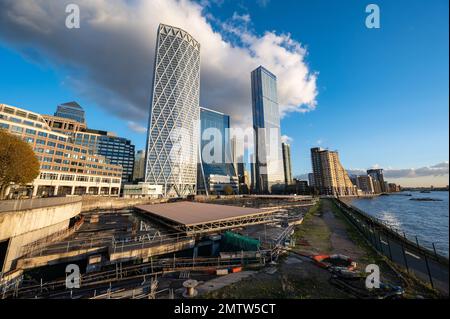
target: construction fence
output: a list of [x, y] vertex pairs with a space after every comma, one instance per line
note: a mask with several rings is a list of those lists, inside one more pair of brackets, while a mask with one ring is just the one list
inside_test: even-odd
[[366, 213], [335, 198], [331, 199], [344, 215], [349, 222], [354, 225], [370, 244], [373, 248], [399, 266], [409, 274], [414, 276], [442, 293], [448, 295], [449, 291], [449, 259], [440, 255], [435, 250], [431, 251], [421, 246], [416, 238], [415, 243], [406, 238], [406, 234], [400, 234], [383, 221], [367, 214]]

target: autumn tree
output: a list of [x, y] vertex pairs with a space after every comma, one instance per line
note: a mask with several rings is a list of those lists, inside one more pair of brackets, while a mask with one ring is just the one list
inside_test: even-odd
[[39, 175], [39, 162], [33, 150], [30, 145], [19, 138], [11, 134], [0, 128], [0, 199], [4, 199], [7, 188], [12, 184], [21, 185], [32, 182]]
[[224, 186], [223, 190], [225, 195], [233, 195], [234, 193], [232, 186], [228, 185]]

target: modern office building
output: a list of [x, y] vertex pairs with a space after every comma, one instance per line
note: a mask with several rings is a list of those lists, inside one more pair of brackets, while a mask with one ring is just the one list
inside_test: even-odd
[[290, 145], [286, 143], [282, 143], [283, 166], [284, 167], [285, 183], [286, 185], [290, 185], [293, 184], [292, 170], [291, 159], [291, 149]]
[[233, 163], [231, 147], [231, 141], [229, 136], [230, 120], [229, 116], [216, 111], [204, 108], [200, 108], [200, 158], [198, 172], [197, 189], [198, 193], [207, 194], [224, 194], [229, 185], [235, 194], [239, 194], [239, 184], [234, 167]]
[[308, 173], [308, 178], [309, 186], [310, 188], [314, 188], [315, 186], [314, 177], [314, 173]]
[[85, 124], [81, 124], [74, 120], [55, 116], [43, 115], [43, 117], [51, 128], [55, 131], [63, 133], [70, 137], [75, 144], [85, 146], [90, 148], [97, 154], [102, 155], [109, 159], [110, 163], [116, 165], [120, 165], [123, 167], [122, 174], [122, 183], [130, 183], [133, 181], [134, 159], [135, 147], [128, 138], [117, 137], [114, 133], [101, 130], [88, 129]]
[[54, 130], [49, 126], [42, 115], [16, 107], [0, 104], [0, 128], [5, 130], [19, 137], [31, 145], [35, 152], [40, 164], [40, 175], [23, 191], [29, 195], [37, 196], [68, 195], [109, 195], [118, 196], [120, 192], [122, 171], [122, 166], [111, 164], [109, 160], [103, 156], [96, 154], [90, 147], [74, 143], [73, 139], [65, 134]]
[[367, 175], [371, 176], [371, 177], [375, 184], [375, 191], [376, 193], [380, 193], [387, 192], [388, 191], [385, 180], [384, 181], [383, 169], [368, 169], [367, 171]]
[[308, 185], [308, 181], [304, 180], [302, 180], [294, 179], [295, 184], [296, 194], [301, 195], [310, 195], [310, 189]]
[[162, 185], [164, 196], [183, 196], [196, 194], [199, 129], [200, 63], [200, 44], [188, 33], [178, 28], [161, 24], [158, 29], [152, 88], [152, 95], [148, 128], [146, 165], [145, 172], [145, 182], [154, 185]]
[[348, 174], [340, 162], [338, 152], [326, 150], [319, 148], [311, 148], [311, 156], [315, 187], [318, 190], [319, 194], [325, 195], [342, 196], [357, 195], [357, 188], [351, 181]]
[[356, 176], [356, 186], [363, 192], [367, 194], [372, 194], [375, 192], [372, 178], [370, 175], [358, 175], [360, 176]]
[[253, 125], [255, 133], [255, 147], [256, 161], [255, 165], [256, 181], [256, 190], [260, 193], [270, 193], [283, 191], [285, 182], [281, 144], [280, 118], [277, 93], [277, 81], [276, 76], [262, 66], [251, 72], [252, 105], [253, 117]]
[[138, 150], [135, 155], [134, 167], [133, 176], [133, 182], [143, 182], [145, 177], [145, 150]]
[[80, 123], [86, 123], [85, 118], [85, 113], [82, 107], [76, 102], [69, 102], [67, 103], [61, 104], [57, 106], [57, 110], [54, 114], [54, 116], [74, 120]]

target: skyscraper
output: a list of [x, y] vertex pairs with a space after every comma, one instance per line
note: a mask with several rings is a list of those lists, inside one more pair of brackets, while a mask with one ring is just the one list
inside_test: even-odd
[[292, 172], [291, 157], [291, 150], [290, 145], [286, 143], [282, 143], [282, 148], [283, 162], [285, 178], [285, 185], [289, 185], [293, 184]]
[[238, 194], [238, 181], [232, 160], [231, 142], [229, 137], [230, 117], [222, 113], [212, 110], [204, 108], [200, 108], [200, 156], [201, 160], [199, 164], [197, 187], [200, 192], [220, 194], [224, 193], [227, 185], [232, 187], [234, 193]]
[[138, 150], [135, 155], [135, 161], [133, 173], [133, 181], [136, 182], [140, 182], [144, 180], [145, 174], [145, 150]]
[[184, 196], [196, 193], [198, 142], [198, 134], [200, 79], [200, 45], [193, 37], [183, 30], [168, 25], [160, 24], [158, 29], [152, 89], [152, 96], [148, 128], [145, 179], [146, 183], [163, 186], [163, 192], [165, 196]]
[[74, 120], [80, 123], [85, 123], [85, 113], [82, 107], [76, 102], [67, 102], [69, 103], [64, 103], [57, 106], [57, 110], [54, 114], [55, 116]]
[[279, 105], [278, 104], [276, 76], [262, 66], [251, 72], [252, 103], [253, 119], [253, 125], [255, 132], [255, 151], [256, 155], [255, 174], [256, 190], [260, 193], [270, 193], [282, 190], [285, 182], [282, 158]]
[[386, 192], [388, 191], [385, 184], [383, 172], [383, 169], [368, 169], [367, 171], [367, 175], [371, 176], [372, 180], [374, 181], [374, 185], [375, 193], [379, 193]]
[[341, 196], [352, 195], [357, 195], [357, 190], [351, 181], [348, 174], [340, 162], [338, 152], [326, 150], [319, 148], [311, 148], [311, 156], [314, 179], [314, 187], [318, 190], [320, 194], [327, 195]]

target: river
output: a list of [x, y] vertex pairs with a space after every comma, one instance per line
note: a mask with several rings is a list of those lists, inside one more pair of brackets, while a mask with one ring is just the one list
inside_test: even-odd
[[[370, 198], [355, 198], [350, 200], [350, 204], [363, 211], [386, 222], [401, 232], [405, 232], [408, 238], [415, 242], [416, 235], [420, 244], [430, 249], [433, 249], [432, 243], [434, 243], [437, 252], [442, 255], [449, 257], [449, 192], [441, 192], [422, 193], [418, 192], [404, 192]], [[410, 200], [418, 198], [431, 198], [437, 201], [422, 201]], [[411, 194], [411, 196], [406, 195]]]

